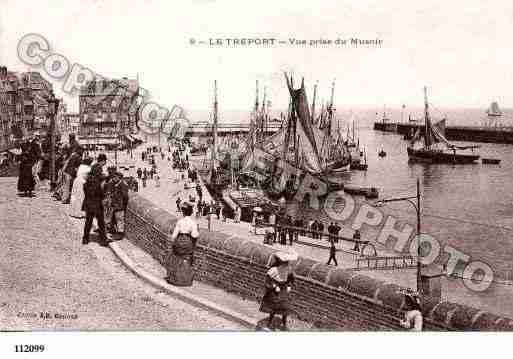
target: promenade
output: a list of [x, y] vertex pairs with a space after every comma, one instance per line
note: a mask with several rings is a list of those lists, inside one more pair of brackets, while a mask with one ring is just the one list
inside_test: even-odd
[[2, 216], [0, 223], [0, 319], [0, 330], [245, 330], [243, 326], [212, 313], [169, 296], [137, 278], [122, 264], [110, 249], [101, 247], [94, 242], [95, 236], [91, 236], [92, 242], [86, 246], [81, 244], [83, 221], [71, 219], [66, 213], [66, 206], [52, 199], [49, 192], [37, 189], [35, 198], [16, 197], [16, 177], [0, 178], [0, 212]]

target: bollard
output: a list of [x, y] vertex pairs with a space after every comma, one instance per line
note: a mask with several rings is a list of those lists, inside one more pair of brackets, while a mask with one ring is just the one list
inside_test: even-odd
[[423, 268], [420, 277], [421, 278], [419, 291], [422, 295], [422, 296], [434, 298], [441, 301], [442, 294], [442, 290], [441, 279], [445, 274], [437, 268], [429, 267], [427, 268]]

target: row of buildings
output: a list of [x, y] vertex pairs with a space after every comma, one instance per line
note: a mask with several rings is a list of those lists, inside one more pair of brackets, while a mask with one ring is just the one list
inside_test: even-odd
[[137, 111], [140, 104], [138, 80], [123, 79], [103, 79], [89, 82], [81, 88], [79, 96], [79, 113], [68, 115], [68, 122], [78, 130], [78, 140], [86, 146], [101, 146], [106, 148], [119, 147], [124, 147], [137, 140]]
[[[4, 151], [12, 147], [21, 139], [29, 137], [36, 131], [44, 134], [48, 130], [50, 122], [49, 105], [49, 100], [54, 97], [52, 84], [47, 81], [37, 72], [20, 72], [10, 71], [4, 66], [0, 66], [0, 151]], [[66, 111], [66, 107], [63, 101], [59, 101], [59, 105], [57, 110], [56, 121], [61, 122]]]
[[[62, 135], [69, 133], [76, 133], [79, 141], [87, 147], [94, 146], [101, 146], [105, 148], [124, 146], [137, 140], [137, 111], [139, 104], [139, 90], [138, 81], [125, 78], [118, 80], [109, 80], [103, 79], [90, 82], [80, 89], [79, 97], [79, 113], [68, 113], [65, 103], [60, 99], [56, 117], [56, 130]], [[22, 72], [10, 71], [4, 66], [0, 66], [0, 152], [16, 147], [16, 143], [31, 136], [37, 131], [44, 136], [49, 129], [50, 123], [49, 102], [54, 96], [52, 84], [41, 76], [39, 72]]]

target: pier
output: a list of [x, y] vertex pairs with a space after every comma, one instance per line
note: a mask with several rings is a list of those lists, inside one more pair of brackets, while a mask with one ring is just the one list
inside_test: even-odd
[[[217, 131], [218, 135], [223, 136], [230, 134], [236, 135], [249, 133], [250, 127], [249, 121], [248, 123], [219, 123], [217, 126]], [[212, 136], [213, 127], [213, 123], [203, 122], [194, 122], [186, 132], [186, 136], [195, 137], [208, 137]], [[278, 131], [281, 127], [281, 123], [277, 122], [271, 122], [265, 127], [264, 131], [265, 135], [269, 135], [273, 134]]]
[[[513, 144], [513, 127], [488, 127], [466, 126], [446, 126], [445, 131], [445, 136], [448, 140], [457, 141], [479, 142], [503, 144]], [[424, 130], [424, 124], [416, 123], [405, 123], [383, 122], [374, 122], [374, 130], [386, 132], [398, 133], [402, 135], [409, 134], [413, 128], [416, 131], [419, 127], [422, 134]]]

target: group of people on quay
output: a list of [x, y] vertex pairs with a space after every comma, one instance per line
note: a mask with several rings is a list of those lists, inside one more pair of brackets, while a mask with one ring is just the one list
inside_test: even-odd
[[135, 179], [127, 178], [115, 166], [107, 167], [107, 156], [101, 152], [96, 158], [90, 157], [76, 139], [75, 134], [70, 134], [66, 144], [57, 139], [55, 149], [55, 169], [53, 179], [50, 172], [51, 146], [50, 135], [42, 139], [36, 132], [33, 137], [27, 141], [20, 143], [17, 158], [19, 173], [17, 188], [20, 196], [34, 196], [36, 182], [43, 186], [46, 182], [54, 199], [59, 201], [66, 206], [67, 213], [71, 218], [80, 219], [85, 219], [82, 243], [88, 244], [94, 218], [97, 222], [100, 245], [107, 246], [110, 234], [124, 235], [124, 217], [128, 202], [128, 194], [129, 184], [133, 187]]

